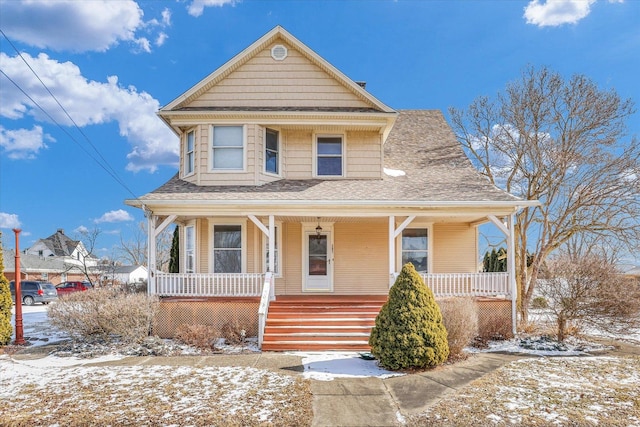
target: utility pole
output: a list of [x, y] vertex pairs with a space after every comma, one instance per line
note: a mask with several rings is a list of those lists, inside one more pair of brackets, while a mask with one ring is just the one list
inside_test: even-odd
[[18, 345], [22, 345], [26, 344], [23, 335], [22, 299], [21, 290], [20, 254], [19, 245], [19, 234], [22, 229], [13, 229], [15, 236], [15, 309], [15, 324], [16, 336], [14, 344]]

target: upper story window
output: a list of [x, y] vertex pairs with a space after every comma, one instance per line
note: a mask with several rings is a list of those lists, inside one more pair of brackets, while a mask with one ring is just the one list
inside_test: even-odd
[[316, 143], [316, 176], [343, 176], [343, 154], [344, 150], [343, 139], [341, 136], [318, 136]]
[[185, 149], [186, 153], [185, 154], [185, 176], [194, 172], [195, 160], [194, 152], [195, 136], [195, 132], [191, 131], [187, 133]]
[[410, 262], [415, 266], [416, 271], [424, 273], [428, 272], [428, 229], [424, 228], [406, 228], [402, 233], [402, 265]]
[[279, 137], [278, 132], [270, 129], [266, 129], [265, 148], [265, 171], [269, 173], [278, 174], [279, 172]]
[[229, 170], [244, 170], [244, 133], [243, 126], [212, 126], [212, 169], [220, 171]]

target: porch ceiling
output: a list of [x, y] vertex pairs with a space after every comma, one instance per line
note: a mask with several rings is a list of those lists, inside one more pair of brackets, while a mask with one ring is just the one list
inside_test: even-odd
[[[275, 215], [274, 218], [276, 222], [291, 223], [314, 223], [319, 221], [323, 223], [363, 223], [361, 222], [387, 224], [389, 216], [325, 216], [285, 215]], [[422, 215], [416, 216], [416, 220], [432, 223], [454, 223], [477, 224], [489, 221], [486, 215], [475, 215], [442, 216]], [[186, 215], [179, 218], [182, 221], [186, 221], [201, 218], [215, 217], [217, 215]], [[257, 218], [264, 221], [268, 221], [268, 215], [256, 215]], [[395, 216], [400, 220], [408, 216], [399, 214]]]

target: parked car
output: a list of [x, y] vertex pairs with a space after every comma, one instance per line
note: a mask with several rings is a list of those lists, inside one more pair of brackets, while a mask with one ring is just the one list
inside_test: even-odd
[[58, 295], [60, 296], [75, 292], [84, 291], [88, 290], [93, 288], [92, 284], [87, 281], [68, 281], [60, 284], [55, 287]]
[[[48, 304], [53, 301], [57, 301], [58, 295], [55, 287], [51, 282], [36, 281], [22, 280], [20, 283], [22, 304], [30, 306], [36, 303]], [[10, 290], [13, 301], [15, 305], [15, 281], [10, 281]]]

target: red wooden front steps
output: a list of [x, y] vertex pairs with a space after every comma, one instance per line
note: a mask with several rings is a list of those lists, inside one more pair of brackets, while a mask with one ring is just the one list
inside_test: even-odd
[[280, 296], [270, 303], [263, 340], [262, 351], [297, 351], [324, 350], [360, 351], [369, 351], [368, 339], [377, 315], [387, 298], [386, 294], [381, 296], [331, 296]]

